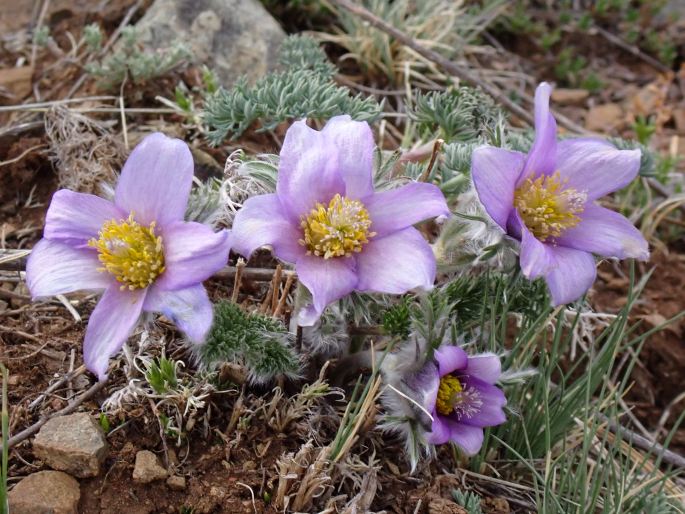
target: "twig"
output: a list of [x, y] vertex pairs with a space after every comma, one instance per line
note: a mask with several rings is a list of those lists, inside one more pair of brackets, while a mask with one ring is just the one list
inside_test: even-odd
[[663, 461], [673, 465], [677, 467], [685, 469], [685, 457], [682, 456], [666, 448], [657, 442], [644, 437], [625, 427], [619, 425], [601, 413], [597, 413], [598, 418], [606, 423], [608, 428], [616, 434], [621, 434], [628, 442], [645, 451], [653, 453], [661, 457]]
[[427, 181], [434, 166], [440, 149], [444, 142], [444, 140], [440, 139], [436, 139], [433, 145], [431, 156], [430, 160], [428, 165], [421, 175], [418, 180], [420, 182], [425, 182]]
[[69, 414], [76, 410], [82, 403], [96, 395], [107, 383], [107, 379], [96, 383], [80, 396], [73, 401], [64, 408], [52, 414], [41, 419], [32, 425], [10, 438], [7, 443], [9, 448], [10, 448], [23, 441], [37, 432], [49, 419]]
[[[468, 69], [453, 62], [434, 51], [421, 45], [407, 35], [361, 6], [355, 4], [348, 0], [330, 0], [334, 4], [347, 10], [363, 19], [373, 26], [390, 35], [423, 57], [436, 64], [452, 75], [473, 86], [478, 86], [499, 103], [505, 106], [518, 117], [532, 125], [534, 124], [534, 119], [530, 112], [515, 103], [501, 91], [492, 84], [481, 79]], [[558, 122], [569, 130], [579, 134], [586, 134], [589, 132], [558, 112], [554, 114]], [[528, 100], [533, 101], [529, 95], [524, 95]]]
[[48, 146], [42, 143], [37, 145], [36, 145], [27, 149], [18, 156], [12, 159], [5, 161], [0, 161], [0, 167], [2, 167], [19, 161], [31, 152], [40, 148]]
[[30, 411], [35, 408], [42, 402], [45, 397], [66, 383], [69, 382], [86, 371], [85, 365], [81, 365], [72, 372], [67, 373], [61, 378], [57, 381], [51, 385], [42, 393], [28, 405]]
[[276, 268], [273, 280], [274, 284], [272, 295], [271, 305], [270, 312], [273, 314], [275, 311], [278, 304], [279, 294], [282, 275], [282, 265], [278, 264]]
[[272, 317], [278, 318], [282, 313], [284, 307], [291, 287], [295, 277], [291, 273], [287, 278], [284, 286], [282, 295], [274, 312]]
[[242, 258], [239, 258], [236, 264], [236, 269], [233, 289], [231, 297], [231, 302], [236, 303], [237, 301], [242, 280], [242, 274], [245, 267], [246, 263]]
[[598, 26], [596, 26], [592, 29], [608, 41], [621, 49], [642, 60], [661, 72], [668, 73], [672, 72], [673, 70], [656, 59], [644, 53], [635, 45], [631, 45], [618, 36]]

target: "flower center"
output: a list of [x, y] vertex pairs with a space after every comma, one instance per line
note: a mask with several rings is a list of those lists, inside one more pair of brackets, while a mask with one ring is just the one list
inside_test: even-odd
[[441, 377], [436, 400], [436, 409], [438, 413], [445, 416], [455, 414], [459, 420], [463, 417], [471, 417], [479, 412], [483, 404], [480, 393], [475, 387], [465, 387], [457, 377], [449, 374]]
[[333, 257], [348, 256], [355, 252], [360, 252], [364, 244], [368, 243], [368, 239], [376, 234], [369, 231], [372, 222], [366, 209], [360, 201], [347, 199], [336, 193], [327, 206], [318, 202], [308, 215], [301, 216], [301, 226], [304, 231], [304, 238], [298, 242], [307, 248], [307, 253], [322, 257], [326, 259]]
[[534, 181], [530, 177], [515, 191], [514, 204], [526, 226], [539, 241], [544, 241], [551, 237], [559, 237], [566, 230], [577, 225], [580, 221], [578, 214], [583, 212], [587, 196], [586, 192], [580, 192], [573, 188], [564, 188], [566, 181], [561, 179], [559, 171], [550, 176], [545, 175], [538, 176]]
[[462, 384], [457, 377], [448, 374], [441, 378], [437, 395], [436, 406], [438, 412], [443, 415], [450, 415], [454, 410], [454, 406], [458, 401], [459, 397], [463, 390]]
[[122, 290], [127, 289], [132, 290], [145, 288], [152, 284], [160, 274], [164, 272], [164, 256], [162, 244], [162, 237], [155, 235], [155, 221], [147, 227], [135, 222], [132, 212], [127, 219], [119, 222], [112, 220], [105, 222], [100, 230], [98, 239], [91, 239], [88, 245], [97, 249], [99, 261], [104, 265], [97, 271], [106, 271], [112, 274], [121, 285]]

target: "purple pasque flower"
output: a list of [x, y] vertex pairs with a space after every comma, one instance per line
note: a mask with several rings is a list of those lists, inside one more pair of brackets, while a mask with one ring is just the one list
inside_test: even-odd
[[232, 234], [233, 250], [247, 256], [259, 247], [270, 245], [278, 258], [295, 264], [299, 280], [312, 294], [313, 304], [302, 310], [298, 322], [304, 326], [314, 325], [327, 305], [353, 291], [370, 291], [399, 294], [414, 288], [431, 289], [436, 271], [435, 258], [430, 246], [412, 225], [426, 219], [449, 214], [444, 197], [436, 185], [414, 182], [393, 190], [374, 192], [372, 177], [374, 142], [372, 133], [367, 123], [353, 121], [346, 115], [332, 118], [321, 131], [309, 128], [304, 120], [294, 123], [287, 132], [281, 152], [276, 193], [249, 198], [235, 217]]
[[443, 346], [434, 353], [435, 361], [434, 368], [422, 379], [427, 382], [427, 392], [424, 396], [424, 406], [433, 416], [431, 431], [427, 436], [428, 443], [441, 444], [451, 441], [457, 445], [468, 455], [475, 455], [480, 449], [483, 442], [483, 428], [502, 424], [507, 420], [503, 408], [507, 403], [503, 391], [494, 385], [501, 375], [501, 364], [498, 356], [490, 353], [469, 356], [458, 346]]
[[45, 297], [81, 290], [104, 290], [103, 295], [90, 317], [85, 336], [83, 354], [87, 368], [103, 380], [106, 375], [109, 358], [120, 349], [134, 328], [142, 312], [161, 312], [174, 321], [191, 341], [201, 343], [212, 324], [212, 305], [201, 282], [225, 265], [229, 251], [229, 233], [225, 230], [216, 233], [208, 226], [183, 220], [192, 184], [194, 168], [191, 152], [184, 142], [156, 133], [146, 137], [133, 151], [124, 166], [116, 188], [113, 203], [97, 196], [62, 189], [55, 193], [47, 212], [43, 238], [34, 247], [28, 260], [26, 272], [27, 283], [33, 297]]
[[523, 274], [530, 279], [545, 277], [554, 303], [558, 305], [576, 300], [590, 288], [596, 278], [596, 266], [593, 254], [607, 257], [649, 259], [648, 244], [640, 232], [622, 215], [600, 206], [596, 200], [629, 184], [638, 174], [640, 163], [640, 150], [620, 150], [602, 139], [582, 138], [556, 141], [556, 121], [549, 111], [550, 85], [541, 82], [535, 94], [535, 138], [528, 154], [487, 146], [476, 148], [472, 160], [472, 176], [479, 198], [489, 215], [508, 234], [521, 242], [520, 261]]

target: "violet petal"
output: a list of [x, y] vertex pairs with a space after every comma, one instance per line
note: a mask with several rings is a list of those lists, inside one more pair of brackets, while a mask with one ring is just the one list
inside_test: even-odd
[[558, 246], [560, 247], [549, 247], [552, 257], [553, 265], [545, 277], [551, 294], [554, 306], [569, 303], [578, 299], [591, 287], [596, 277], [596, 265], [593, 257], [589, 252]]
[[489, 384], [495, 384], [499, 379], [501, 375], [501, 362], [499, 356], [493, 353], [483, 353], [468, 357], [468, 362], [463, 374], [475, 377]]
[[378, 239], [374, 238], [362, 248], [361, 252], [355, 255], [359, 280], [356, 288], [360, 291], [371, 291], [395, 294], [401, 294], [415, 288], [429, 290], [433, 287], [436, 271], [436, 262], [431, 247], [416, 228], [410, 227]]
[[620, 259], [635, 258], [646, 261], [649, 257], [648, 244], [641, 232], [626, 218], [620, 214], [592, 203], [587, 203], [581, 217], [582, 221], [576, 226], [568, 229], [554, 241], [559, 245], [582, 250], [607, 257], [615, 257]]
[[168, 223], [183, 220], [192, 184], [194, 167], [192, 155], [186, 143], [178, 139], [170, 138], [160, 133], [154, 133], [144, 138], [134, 149], [125, 163], [115, 191], [115, 204], [128, 214], [134, 212], [136, 221], [144, 225], [156, 222], [159, 227]]
[[432, 413], [433, 419], [431, 430], [426, 436], [428, 442], [435, 445], [443, 444], [450, 440], [451, 433], [445, 417], [441, 415], [434, 410]]
[[522, 172], [518, 182], [518, 186], [527, 178], [532, 175], [536, 176], [544, 174], [552, 174], [557, 168], [557, 129], [555, 120], [549, 109], [549, 103], [551, 92], [551, 86], [544, 82], [538, 85], [535, 95], [535, 137]]
[[591, 138], [568, 139], [559, 142], [557, 154], [557, 167], [563, 180], [567, 180], [567, 186], [587, 193], [588, 201], [594, 200], [627, 186], [639, 173], [641, 154], [640, 150], [619, 150], [604, 140]]
[[455, 371], [459, 370], [463, 370], [467, 367], [468, 361], [467, 354], [460, 347], [452, 345], [443, 345], [434, 352], [435, 358], [438, 364], [439, 376], [442, 377]]
[[472, 456], [478, 453], [483, 443], [484, 437], [484, 433], [482, 428], [469, 425], [459, 422], [454, 421], [445, 417], [445, 423], [448, 428], [450, 436], [449, 440], [454, 443], [468, 456]]

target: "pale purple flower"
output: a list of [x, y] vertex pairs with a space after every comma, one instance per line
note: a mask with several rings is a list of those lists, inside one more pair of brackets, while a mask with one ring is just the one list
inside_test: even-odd
[[427, 435], [427, 442], [434, 444], [443, 444], [449, 441], [459, 446], [466, 455], [474, 455], [481, 449], [484, 435], [483, 428], [503, 424], [507, 420], [503, 409], [507, 402], [504, 393], [495, 385], [501, 374], [501, 364], [498, 356], [490, 353], [469, 356], [459, 347], [446, 345], [435, 351], [435, 361], [428, 364], [421, 374], [420, 380], [424, 386], [423, 405], [433, 418], [431, 430]]
[[134, 328], [142, 312], [161, 312], [174, 321], [192, 342], [203, 342], [212, 322], [212, 305], [201, 282], [225, 265], [229, 251], [229, 233], [225, 230], [216, 233], [208, 226], [183, 220], [192, 184], [194, 168], [191, 152], [184, 142], [156, 133], [146, 137], [133, 151], [124, 166], [112, 202], [96, 196], [63, 189], [55, 192], [47, 213], [43, 238], [33, 248], [27, 264], [27, 283], [33, 297], [47, 297], [80, 290], [105, 291], [90, 317], [85, 336], [83, 352], [86, 366], [102, 380], [106, 375], [109, 357], [118, 352]]
[[389, 191], [374, 192], [372, 177], [374, 142], [368, 123], [352, 121], [349, 116], [339, 116], [331, 119], [321, 132], [308, 127], [304, 120], [296, 122], [289, 128], [281, 151], [276, 193], [257, 196], [247, 200], [235, 218], [232, 235], [233, 250], [247, 256], [259, 247], [270, 245], [278, 258], [294, 264], [300, 281], [312, 294], [313, 304], [300, 312], [299, 323], [304, 326], [313, 325], [327, 305], [355, 290], [400, 294], [415, 288], [431, 289], [436, 271], [435, 258], [430, 246], [412, 225], [426, 219], [449, 214], [444, 197], [436, 185], [414, 182]]
[[557, 141], [555, 119], [549, 111], [550, 85], [543, 83], [537, 87], [535, 99], [535, 139], [528, 154], [487, 146], [476, 148], [472, 161], [472, 177], [481, 202], [492, 219], [511, 236], [520, 241], [520, 261], [523, 274], [530, 279], [544, 276], [555, 305], [571, 302], [582, 296], [592, 285], [596, 276], [595, 254], [606, 257], [649, 259], [648, 244], [640, 232], [622, 215], [600, 206], [596, 200], [629, 184], [638, 174], [640, 163], [640, 150], [620, 150], [602, 139], [582, 138]]

